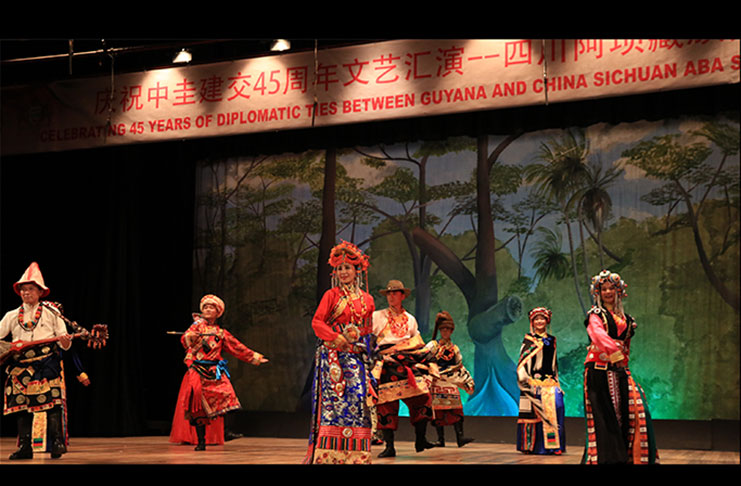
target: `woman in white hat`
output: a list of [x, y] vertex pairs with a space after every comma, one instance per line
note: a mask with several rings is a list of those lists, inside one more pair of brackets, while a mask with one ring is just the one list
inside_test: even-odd
[[[192, 443], [195, 434], [197, 446], [194, 450], [205, 450], [207, 443], [216, 444], [224, 444], [223, 426], [223, 415], [230, 411], [242, 408], [229, 379], [229, 373], [222, 355], [223, 350], [243, 361], [258, 366], [269, 361], [263, 355], [248, 348], [230, 333], [219, 326], [217, 319], [223, 315], [225, 308], [223, 300], [209, 293], [200, 300], [200, 314], [194, 314], [194, 322], [182, 336], [181, 341], [186, 350], [185, 362], [188, 368], [182, 382], [176, 406], [170, 438], [170, 442], [179, 443]], [[211, 427], [207, 438], [207, 427], [215, 421], [216, 427]]]
[[64, 419], [66, 415], [66, 401], [64, 375], [60, 348], [66, 350], [72, 346], [64, 321], [41, 303], [41, 299], [49, 295], [50, 291], [46, 286], [38, 264], [34, 261], [12, 287], [22, 300], [21, 306], [6, 313], [0, 323], [0, 340], [10, 334], [14, 343], [21, 341], [32, 343], [15, 356], [8, 366], [8, 377], [5, 384], [4, 414], [16, 414], [18, 422], [18, 435], [19, 449], [10, 456], [11, 460], [33, 458], [33, 451], [51, 452], [52, 458], [57, 458], [66, 452], [67, 438], [64, 428]]

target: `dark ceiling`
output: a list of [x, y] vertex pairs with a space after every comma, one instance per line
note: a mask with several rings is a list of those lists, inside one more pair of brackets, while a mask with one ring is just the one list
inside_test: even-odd
[[[194, 55], [191, 64], [202, 64], [275, 54], [270, 51], [271, 39], [0, 39], [0, 83], [4, 86], [23, 84], [42, 83], [73, 78], [105, 75], [137, 72], [173, 66], [172, 59], [176, 52], [185, 47]], [[291, 52], [319, 49], [371, 42], [373, 40], [347, 39], [291, 39]]]

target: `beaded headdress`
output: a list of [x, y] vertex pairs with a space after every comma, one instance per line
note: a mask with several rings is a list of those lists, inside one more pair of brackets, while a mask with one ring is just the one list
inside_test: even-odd
[[590, 287], [590, 291], [595, 301], [598, 301], [600, 294], [600, 289], [603, 283], [607, 282], [612, 284], [616, 292], [616, 296], [621, 300], [627, 297], [627, 285], [619, 274], [606, 270], [604, 270], [592, 278]]
[[536, 307], [531, 310], [528, 315], [529, 318], [530, 330], [533, 334], [535, 331], [533, 325], [533, 320], [538, 316], [543, 316], [546, 320], [546, 326], [550, 325], [551, 322], [552, 312], [550, 309], [543, 307]]
[[332, 273], [332, 286], [339, 286], [339, 280], [336, 269], [342, 264], [347, 263], [351, 265], [355, 268], [357, 273], [356, 278], [356, 284], [359, 289], [363, 280], [362, 274], [365, 273], [367, 288], [367, 270], [369, 266], [369, 257], [362, 252], [357, 246], [349, 242], [343, 240], [342, 242], [331, 249], [328, 263], [334, 269]]
[[611, 283], [615, 291], [616, 300], [615, 305], [615, 309], [619, 314], [623, 314], [623, 299], [627, 297], [627, 285], [619, 274], [606, 270], [604, 270], [592, 278], [590, 289], [595, 307], [603, 308], [600, 290], [602, 285], [605, 283]]
[[532, 322], [535, 317], [539, 315], [544, 317], [549, 325], [550, 323], [552, 314], [551, 310], [544, 307], [537, 307], [532, 309], [529, 313], [529, 320]]
[[329, 264], [334, 268], [336, 268], [343, 263], [348, 263], [352, 265], [359, 271], [366, 271], [369, 265], [369, 257], [362, 252], [357, 246], [349, 242], [343, 240], [341, 243], [332, 248], [330, 252]]

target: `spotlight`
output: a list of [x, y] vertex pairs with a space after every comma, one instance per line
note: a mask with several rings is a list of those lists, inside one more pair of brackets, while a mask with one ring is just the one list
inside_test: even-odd
[[188, 63], [192, 60], [192, 56], [190, 52], [186, 49], [181, 49], [183, 50], [179, 51], [173, 59], [173, 63], [181, 64], [184, 63]]
[[289, 50], [290, 48], [290, 41], [289, 41], [285, 39], [275, 39], [271, 44], [270, 50], [273, 51], [282, 51]]

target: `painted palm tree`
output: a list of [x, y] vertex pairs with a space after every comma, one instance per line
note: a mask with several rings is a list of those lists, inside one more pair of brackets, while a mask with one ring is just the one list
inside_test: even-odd
[[578, 193], [578, 212], [580, 219], [590, 225], [599, 249], [598, 253], [600, 265], [600, 269], [605, 268], [604, 259], [604, 248], [601, 236], [612, 209], [612, 200], [607, 188], [624, 173], [624, 168], [610, 167], [605, 171], [601, 163], [591, 163], [586, 166], [585, 185]]
[[587, 310], [579, 286], [576, 265], [574, 242], [571, 225], [572, 221], [571, 213], [576, 202], [575, 196], [587, 179], [587, 170], [585, 162], [589, 151], [589, 147], [582, 130], [566, 130], [560, 138], [553, 138], [547, 143], [542, 143], [538, 157], [539, 162], [529, 165], [524, 170], [524, 176], [526, 181], [534, 183], [539, 194], [558, 205], [562, 215], [566, 232], [576, 294], [580, 305], [585, 315]]
[[561, 233], [545, 227], [539, 227], [537, 230], [541, 237], [534, 246], [530, 255], [534, 257], [534, 267], [536, 270], [536, 278], [540, 282], [550, 278], [555, 278], [560, 280], [568, 276], [570, 272], [570, 262], [568, 256], [562, 252], [563, 241]]

